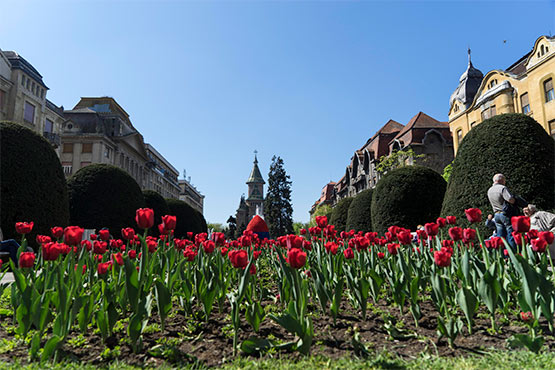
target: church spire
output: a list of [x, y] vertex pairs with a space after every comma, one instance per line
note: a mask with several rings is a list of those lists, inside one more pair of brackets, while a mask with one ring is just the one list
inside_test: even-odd
[[248, 184], [252, 183], [256, 183], [265, 184], [265, 182], [263, 179], [258, 166], [257, 153], [256, 149], [255, 151], [255, 156], [253, 168], [249, 177], [246, 183]]

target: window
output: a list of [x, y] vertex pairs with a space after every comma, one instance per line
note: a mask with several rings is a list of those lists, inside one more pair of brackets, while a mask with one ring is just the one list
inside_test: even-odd
[[35, 106], [27, 102], [25, 102], [24, 109], [24, 121], [29, 123], [34, 124], [35, 108]]
[[32, 93], [36, 95], [36, 86], [34, 82], [32, 82], [31, 87], [31, 89]]
[[482, 120], [484, 120], [492, 117], [496, 115], [496, 107], [497, 106], [493, 105], [489, 107], [484, 109], [481, 114], [482, 114]]
[[544, 45], [541, 45], [541, 55], [543, 56], [545, 53], [545, 49]]
[[548, 124], [549, 124], [550, 135], [555, 139], [555, 120], [550, 120]]
[[488, 85], [488, 89], [490, 89], [496, 85], [497, 85], [497, 79], [495, 79], [491, 81]]
[[528, 93], [525, 93], [520, 96], [521, 101], [522, 113], [527, 114], [531, 111], [529, 103], [529, 98]]
[[457, 130], [457, 142], [460, 146], [460, 144], [463, 138], [462, 131], [462, 129], [458, 129], [460, 130]]
[[2, 111], [4, 106], [5, 97], [6, 95], [5, 91], [1, 90], [0, 91], [0, 111]]
[[25, 75], [20, 76], [22, 77], [21, 80], [21, 85], [24, 86], [25, 86]]
[[108, 147], [106, 147], [104, 152], [104, 156], [107, 158], [110, 158], [111, 156], [112, 149]]
[[63, 153], [73, 153], [73, 143], [64, 143], [63, 146]]
[[457, 112], [459, 109], [457, 104], [455, 104], [454, 107], [454, 112]]
[[553, 86], [553, 81], [551, 78], [547, 80], [544, 83], [545, 98], [546, 102], [548, 102], [555, 99], [555, 94]]
[[470, 125], [470, 129], [474, 128], [475, 124], [476, 126], [476, 121], [472, 122]]
[[93, 143], [83, 143], [82, 146], [82, 153], [92, 153], [93, 145]]
[[26, 81], [26, 87], [28, 91], [30, 88], [30, 82], [31, 82], [29, 78], [27, 78]]
[[47, 118], [45, 122], [44, 132], [47, 133], [52, 133], [54, 125], [52, 121]]
[[41, 89], [41, 98], [44, 98], [44, 94], [45, 90], [43, 89]]

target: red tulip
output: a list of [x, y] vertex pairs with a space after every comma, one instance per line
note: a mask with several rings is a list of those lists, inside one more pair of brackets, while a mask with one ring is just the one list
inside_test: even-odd
[[81, 247], [87, 248], [85, 249], [88, 251], [92, 250], [92, 243], [88, 240], [83, 240], [81, 243]]
[[549, 245], [553, 243], [555, 238], [553, 233], [549, 231], [541, 231], [543, 232], [539, 232], [538, 237], [541, 239], [545, 240], [548, 245], [549, 243]]
[[228, 252], [228, 257], [234, 268], [239, 268], [244, 269], [248, 264], [248, 255], [246, 251], [241, 249], [239, 250], [233, 250]]
[[110, 260], [109, 262], [101, 263], [100, 262], [97, 268], [98, 275], [103, 275], [107, 273], [110, 268], [111, 270], [112, 264], [112, 263]]
[[487, 248], [494, 249], [502, 249], [504, 246], [503, 239], [500, 237], [493, 237], [488, 240], [485, 241], [486, 245]]
[[105, 242], [100, 241], [96, 240], [93, 244], [93, 253], [98, 254], [96, 255], [101, 255], [107, 252], [107, 243]]
[[[518, 232], [513, 231], [512, 234], [516, 244], [519, 245], [523, 245], [523, 243], [522, 234]], [[525, 234], [524, 237], [524, 243], [528, 243], [528, 238]]]
[[300, 235], [305, 235], [307, 232], [307, 230], [303, 228], [301, 229], [300, 230]]
[[204, 252], [208, 254], [214, 253], [213, 252], [215, 248], [215, 243], [212, 241], [206, 241], [202, 243]]
[[398, 241], [403, 245], [407, 245], [411, 243], [412, 239], [412, 236], [410, 231], [405, 230], [398, 232], [397, 237]]
[[37, 235], [36, 238], [36, 242], [39, 244], [43, 244], [50, 243], [52, 241], [50, 237], [45, 235]]
[[466, 209], [465, 212], [467, 218], [470, 223], [476, 223], [481, 221], [482, 217], [482, 213], [480, 209], [476, 208], [469, 208], [471, 209]]
[[60, 243], [54, 243], [50, 243], [44, 244], [41, 248], [43, 259], [46, 261], [53, 261], [57, 259], [59, 255], [66, 251], [68, 246], [64, 244]]
[[446, 216], [446, 219], [447, 223], [452, 225], [456, 224], [456, 216]]
[[452, 248], [454, 244], [454, 241], [452, 240], [442, 240], [442, 247], [447, 247]]
[[527, 232], [530, 230], [530, 218], [527, 216], [516, 216], [511, 218], [511, 222], [513, 229], [513, 231], [520, 233]]
[[288, 255], [287, 255], [289, 263], [293, 269], [298, 269], [305, 265], [307, 256], [306, 252], [305, 252], [300, 249], [296, 248], [293, 248], [288, 251]]
[[31, 268], [34, 266], [35, 258], [36, 258], [34, 253], [32, 252], [22, 252], [20, 255], [19, 262], [19, 266], [22, 268]]
[[69, 245], [79, 245], [82, 240], [82, 234], [83, 236], [84, 229], [78, 226], [69, 226], [64, 229], [64, 242]]
[[147, 208], [141, 208], [137, 210], [136, 211], [136, 217], [135, 219], [138, 226], [142, 229], [147, 229], [151, 228], [154, 224], [154, 213], [153, 209]]
[[133, 228], [128, 227], [121, 230], [122, 237], [127, 240], [133, 240], [135, 236], [135, 232]]
[[459, 227], [451, 227], [448, 232], [450, 236], [455, 242], [463, 239], [463, 229]]
[[194, 260], [198, 253], [189, 245], [188, 248], [187, 246], [183, 252], [184, 257], [189, 261], [194, 261]]
[[104, 241], [106, 241], [110, 239], [110, 233], [108, 229], [101, 229], [98, 234], [99, 238]]
[[533, 316], [532, 312], [521, 312], [520, 315], [521, 319], [525, 322], [530, 322], [534, 320], [534, 316]]
[[346, 259], [353, 259], [354, 257], [354, 253], [352, 249], [350, 248], [348, 248], [344, 250], [344, 255]]
[[436, 222], [440, 228], [441, 228], [445, 227], [447, 222], [445, 218], [438, 217], [440, 218], [437, 218]]
[[124, 263], [123, 257], [121, 253], [119, 252], [115, 254], [112, 254], [112, 258], [118, 265], [122, 266]]
[[33, 228], [34, 222], [17, 222], [15, 225], [16, 232], [19, 234], [23, 235], [27, 234], [31, 232]]
[[385, 257], [385, 253], [381, 252], [379, 252], [378, 251], [377, 256], [379, 259], [383, 259]]
[[544, 253], [546, 250], [547, 246], [547, 242], [543, 239], [538, 238], [538, 239], [531, 240], [532, 250], [535, 252], [540, 253]]
[[469, 243], [468, 242], [476, 239], [476, 230], [468, 228], [463, 230], [463, 239], [465, 243]]
[[155, 252], [157, 248], [157, 244], [156, 240], [152, 239], [147, 239], [146, 241], [149, 253], [153, 253]]
[[424, 228], [429, 237], [433, 237], [437, 235], [439, 231], [439, 225], [436, 223], [426, 223], [424, 226]]
[[54, 238], [58, 239], [62, 237], [64, 233], [64, 229], [61, 227], [54, 227], [52, 228], [51, 229], [51, 233]]
[[128, 257], [131, 259], [135, 259], [137, 254], [136, 250], [132, 249], [128, 251]]
[[400, 249], [400, 245], [396, 243], [389, 243], [387, 246], [388, 252], [393, 255], [396, 255], [398, 252], [399, 247]]
[[315, 219], [318, 226], [318, 227], [323, 228], [325, 228], [328, 224], [328, 220], [326, 216], [316, 216]]
[[439, 251], [434, 251], [434, 261], [437, 266], [442, 267], [446, 267], [450, 266], [451, 262], [451, 256], [453, 255], [443, 248]]
[[170, 215], [164, 215], [166, 216], [162, 216], [162, 219], [165, 229], [169, 231], [174, 230], [175, 230], [176, 224], [176, 216]]

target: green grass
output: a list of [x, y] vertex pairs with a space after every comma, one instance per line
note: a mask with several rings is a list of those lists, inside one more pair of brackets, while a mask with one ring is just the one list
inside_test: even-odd
[[[526, 351], [495, 351], [481, 355], [451, 358], [443, 358], [425, 355], [410, 361], [404, 360], [385, 352], [381, 353], [370, 359], [363, 360], [352, 357], [346, 358], [334, 359], [318, 356], [309, 357], [294, 361], [290, 359], [280, 358], [257, 360], [240, 358], [222, 368], [227, 370], [242, 369], [270, 370], [277, 369], [289, 370], [326, 369], [418, 369], [438, 370], [443, 369], [481, 370], [488, 369], [553, 369], [555, 362], [555, 353], [551, 352], [542, 353], [537, 355]], [[9, 369], [63, 369], [98, 370], [99, 366], [65, 363], [49, 366], [34, 364], [24, 366], [0, 362], [0, 370]], [[117, 361], [105, 366], [99, 368], [129, 370], [138, 368]], [[190, 365], [177, 368], [202, 368], [202, 367]], [[168, 365], [160, 368], [165, 369], [176, 368], [175, 365]]]

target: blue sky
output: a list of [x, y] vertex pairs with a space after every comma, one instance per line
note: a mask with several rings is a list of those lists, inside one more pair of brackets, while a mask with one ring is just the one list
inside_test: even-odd
[[448, 100], [467, 64], [467, 46], [471, 47], [473, 64], [483, 72], [507, 67], [531, 49], [538, 36], [555, 32], [555, 2], [462, 2], [248, 1], [95, 1], [5, 1], [0, 2], [0, 49], [17, 51], [38, 69], [49, 87], [48, 98], [58, 105], [71, 108], [84, 96], [112, 96], [127, 110], [134, 125], [180, 172], [185, 168], [194, 185], [205, 195], [205, 217], [210, 222], [224, 222], [237, 208], [240, 196], [248, 190], [245, 183], [252, 167], [253, 151], [258, 149], [261, 172], [266, 179], [272, 155], [282, 156], [291, 181], [295, 221], [308, 221], [308, 211], [326, 183], [341, 178], [353, 152], [390, 118], [405, 124], [420, 110], [440, 120], [447, 120]]

